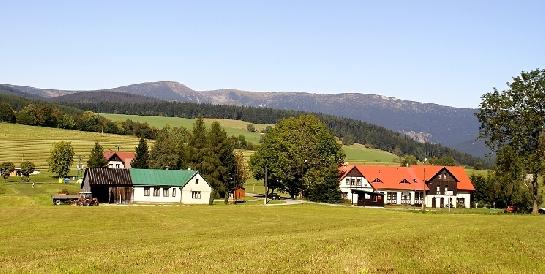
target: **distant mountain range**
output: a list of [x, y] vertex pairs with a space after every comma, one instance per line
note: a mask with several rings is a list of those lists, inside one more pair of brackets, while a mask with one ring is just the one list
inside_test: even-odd
[[379, 125], [389, 129], [404, 133], [417, 141], [439, 143], [476, 156], [482, 156], [488, 151], [483, 143], [476, 141], [479, 124], [474, 114], [477, 109], [465, 108], [457, 108], [428, 103], [421, 103], [373, 94], [348, 93], [334, 94], [319, 94], [299, 92], [256, 92], [233, 89], [222, 89], [206, 91], [197, 91], [177, 82], [167, 81], [159, 81], [125, 86], [109, 89], [86, 91], [47, 89], [42, 89], [24, 86], [6, 85], [0, 85], [3, 90], [9, 90], [16, 94], [26, 94], [31, 97], [55, 98], [60, 101], [75, 102], [89, 100], [97, 100], [95, 92], [115, 92], [131, 94], [134, 96], [121, 96], [115, 99], [126, 102], [148, 100], [144, 97], [170, 101], [181, 101], [186, 102], [264, 107], [324, 113], [356, 119]]

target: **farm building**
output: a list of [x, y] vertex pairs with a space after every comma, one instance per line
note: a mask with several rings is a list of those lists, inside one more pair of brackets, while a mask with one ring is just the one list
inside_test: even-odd
[[198, 172], [193, 170], [167, 170], [145, 169], [134, 169], [129, 169], [132, 180], [134, 189], [134, 202], [139, 202], [146, 203], [150, 202], [155, 203], [173, 203], [196, 204], [208, 204], [211, 192], [211, 188]]
[[91, 168], [85, 171], [82, 183], [82, 192], [91, 194], [93, 198], [97, 198], [100, 203], [116, 203], [120, 204], [135, 203], [172, 203], [195, 204], [208, 204], [211, 192], [211, 188], [208, 184], [197, 171], [187, 170], [165, 170], [143, 169]]
[[92, 197], [97, 199], [99, 203], [111, 203], [126, 204], [132, 202], [132, 196], [133, 186], [129, 172], [129, 170], [125, 169], [95, 168], [90, 168], [85, 170], [81, 188], [83, 193], [91, 193]]
[[463, 167], [449, 166], [438, 166], [426, 165], [405, 167], [367, 165], [358, 165], [356, 166], [343, 166], [340, 171], [342, 175], [340, 183], [340, 188], [345, 199], [350, 199], [353, 204], [359, 204], [360, 198], [359, 199], [360, 192], [351, 190], [357, 190], [364, 191], [368, 193], [382, 193], [385, 197], [384, 204], [413, 205], [421, 205], [424, 201], [424, 190], [426, 195], [426, 206], [434, 208], [449, 207], [470, 207], [470, 200], [472, 191], [474, 191], [474, 187]]
[[113, 151], [106, 151], [108, 152], [104, 152], [104, 157], [108, 162], [107, 168], [120, 168], [122, 169], [127, 168], [125, 169], [131, 168], [131, 162], [135, 157], [135, 152]]

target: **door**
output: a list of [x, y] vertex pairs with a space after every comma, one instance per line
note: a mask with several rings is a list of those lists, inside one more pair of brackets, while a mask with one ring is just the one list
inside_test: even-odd
[[440, 208], [443, 208], [444, 206], [444, 198], [440, 198]]
[[432, 198], [432, 208], [436, 208], [436, 198], [434, 198], [436, 197]]

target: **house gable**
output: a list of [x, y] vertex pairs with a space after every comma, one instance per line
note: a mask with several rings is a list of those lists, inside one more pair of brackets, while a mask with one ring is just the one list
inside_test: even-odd
[[429, 195], [446, 195], [447, 191], [452, 191], [453, 195], [457, 195], [457, 185], [458, 179], [446, 168], [444, 167], [441, 169], [426, 182], [429, 188]]

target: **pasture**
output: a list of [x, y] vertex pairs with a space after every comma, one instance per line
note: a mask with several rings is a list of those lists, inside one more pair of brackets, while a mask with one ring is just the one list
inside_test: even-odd
[[0, 272], [36, 272], [40, 273], [63, 272], [93, 273], [110, 272], [230, 273], [234, 272], [249, 273], [395, 273], [459, 273], [543, 273], [545, 269], [545, 229], [545, 218], [540, 216], [522, 216], [475, 214], [426, 214], [397, 210], [304, 204], [300, 205], [267, 207], [260, 205], [167, 206], [102, 206], [97, 207], [41, 206], [0, 207]]
[[74, 149], [76, 156], [73, 158], [76, 164], [80, 155], [84, 164], [96, 140], [103, 146], [104, 150], [116, 150], [118, 146], [122, 150], [134, 150], [139, 141], [136, 137], [119, 135], [95, 133], [96, 132], [86, 132], [53, 128], [39, 127], [15, 124], [0, 123], [0, 162], [9, 161], [14, 162], [17, 167], [24, 160], [33, 161], [40, 170], [46, 170], [48, 167], [47, 162], [53, 143], [61, 141], [70, 141]]

